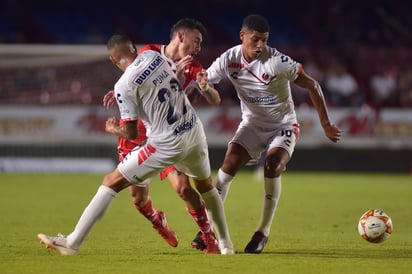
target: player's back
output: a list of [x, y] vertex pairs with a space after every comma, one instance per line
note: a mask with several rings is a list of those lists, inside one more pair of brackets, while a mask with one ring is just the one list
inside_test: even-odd
[[[140, 55], [131, 66], [129, 66], [125, 72], [125, 77], [132, 87], [130, 88], [135, 90], [135, 105], [130, 107], [127, 111], [137, 110], [135, 116], [141, 118], [149, 128], [149, 138], [158, 142], [170, 144], [177, 141], [182, 134], [192, 129], [198, 119], [192, 107], [188, 102], [186, 97], [174, 73], [165, 59], [158, 53], [151, 50], [147, 50]], [[131, 113], [123, 115], [131, 115]]]

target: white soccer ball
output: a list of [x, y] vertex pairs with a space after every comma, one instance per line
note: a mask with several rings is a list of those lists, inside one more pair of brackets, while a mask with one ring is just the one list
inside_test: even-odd
[[392, 222], [390, 217], [384, 211], [377, 209], [372, 209], [374, 210], [369, 210], [362, 215], [359, 220], [358, 225], [358, 231], [361, 237], [367, 241], [373, 243], [380, 243], [388, 239], [392, 232], [393, 228]]

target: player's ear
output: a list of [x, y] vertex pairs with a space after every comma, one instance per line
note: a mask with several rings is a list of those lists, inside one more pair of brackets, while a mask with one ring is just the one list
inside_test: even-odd
[[109, 56], [110, 61], [114, 64], [116, 64], [116, 62], [114, 58], [110, 55]]
[[177, 34], [180, 42], [183, 42], [184, 36], [184, 34], [185, 36], [184, 31], [178, 31]]
[[244, 38], [245, 32], [241, 30], [239, 34], [241, 42], [242, 40], [242, 43]]

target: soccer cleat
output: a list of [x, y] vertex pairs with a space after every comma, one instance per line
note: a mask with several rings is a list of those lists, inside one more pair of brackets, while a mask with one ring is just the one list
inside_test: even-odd
[[53, 249], [57, 250], [62, 256], [76, 255], [78, 252], [78, 250], [70, 247], [67, 243], [67, 240], [65, 236], [59, 233], [56, 237], [50, 236], [48, 236], [44, 234], [38, 234], [37, 237], [40, 241], [40, 243], [44, 245], [46, 248]]
[[219, 241], [219, 246], [220, 254], [223, 255], [232, 255], [236, 253], [232, 243], [227, 241]]
[[220, 254], [223, 255], [231, 255], [235, 254], [235, 251], [233, 247], [224, 247], [220, 248]]
[[206, 246], [202, 238], [202, 233], [200, 230], [192, 241], [191, 244], [192, 248], [194, 248], [198, 249], [202, 251], [206, 248]]
[[156, 223], [158, 223], [159, 224], [154, 224], [153, 227], [162, 237], [170, 246], [175, 247], [178, 245], [178, 240], [176, 235], [175, 232], [171, 230], [168, 226], [166, 218], [165, 213], [161, 211], [158, 211], [158, 213], [156, 217]]
[[252, 238], [245, 248], [245, 253], [249, 253], [260, 254], [265, 246], [268, 240], [268, 237], [264, 235], [261, 231], [256, 231], [252, 237]]
[[213, 232], [211, 230], [210, 232], [204, 233], [201, 234], [201, 238], [204, 244], [205, 243], [206, 245], [204, 250], [203, 250], [205, 254], [220, 254], [219, 248], [218, 246], [218, 242]]

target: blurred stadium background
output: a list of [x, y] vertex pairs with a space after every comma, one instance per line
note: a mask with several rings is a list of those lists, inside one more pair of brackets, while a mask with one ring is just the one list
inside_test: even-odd
[[[176, 1], [163, 6], [158, 2], [146, 2], [118, 0], [114, 2], [65, 0], [57, 1], [2, 0], [0, 4], [0, 172], [17, 171], [107, 171], [116, 164], [116, 138], [104, 133], [104, 122], [109, 115], [117, 115], [116, 111], [107, 111], [101, 104], [103, 96], [111, 88], [121, 73], [108, 61], [105, 44], [113, 33], [126, 33], [139, 45], [147, 43], [168, 43], [170, 27], [181, 17], [192, 17], [201, 20], [208, 30], [199, 59], [206, 67], [225, 49], [239, 43], [238, 33], [243, 17], [251, 13], [261, 13], [269, 19], [271, 26], [269, 44], [304, 64], [304, 68], [321, 83], [334, 121], [344, 130], [343, 140], [337, 145], [331, 144], [323, 134], [307, 94], [292, 84], [292, 90], [301, 126], [301, 135], [293, 158], [289, 165], [289, 170], [297, 170], [412, 173], [412, 18], [412, 7], [408, 1], [364, 1], [340, 0], [278, 1], [210, 0], [206, 2]], [[231, 85], [224, 81], [218, 87], [222, 94], [223, 101], [221, 107], [210, 107], [201, 102], [197, 108], [206, 128], [209, 140], [212, 166], [217, 169], [223, 158], [227, 142], [235, 130], [240, 114], [236, 96]]]

